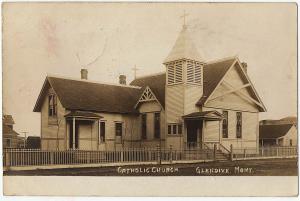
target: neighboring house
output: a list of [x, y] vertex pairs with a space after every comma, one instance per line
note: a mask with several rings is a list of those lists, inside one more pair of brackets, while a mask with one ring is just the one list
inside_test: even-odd
[[297, 146], [297, 130], [295, 124], [268, 124], [264, 125], [260, 125], [260, 146]]
[[3, 115], [3, 138], [2, 136], [3, 144], [3, 148], [20, 148], [24, 147], [24, 139], [21, 137], [19, 135], [16, 131], [13, 130], [13, 126], [15, 123], [11, 115]]
[[41, 143], [42, 149], [61, 149], [113, 150], [122, 147], [154, 147], [158, 145], [169, 148], [171, 144], [174, 149], [181, 149], [203, 143], [220, 143], [229, 149], [231, 144], [237, 148], [258, 148], [259, 140], [259, 125], [258, 114], [266, 110], [247, 74], [247, 65], [243, 63], [236, 57], [207, 62], [199, 55], [189, 35], [188, 29], [184, 25], [173, 48], [163, 63], [167, 72], [138, 78], [126, 85], [126, 76], [120, 75], [120, 84], [113, 84], [101, 83], [87, 80], [87, 69], [81, 69], [81, 79], [74, 79], [47, 75], [33, 111], [41, 113]]

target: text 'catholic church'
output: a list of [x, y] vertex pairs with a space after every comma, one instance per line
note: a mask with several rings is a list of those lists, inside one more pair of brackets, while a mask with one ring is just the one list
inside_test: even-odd
[[200, 147], [204, 144], [215, 143], [221, 144], [229, 150], [230, 144], [235, 148], [259, 148], [259, 112], [267, 111], [247, 74], [247, 66], [236, 57], [223, 59], [217, 61], [207, 62], [200, 57], [189, 35], [188, 28], [184, 25], [172, 50], [163, 63], [166, 68], [166, 72], [137, 78], [126, 86], [126, 76], [120, 76], [120, 84], [104, 84], [87, 80], [87, 70], [82, 68], [80, 80], [50, 76], [47, 76], [33, 111], [41, 113], [41, 145], [43, 150], [65, 150], [69, 149], [92, 150], [113, 150], [121, 148], [154, 147], [158, 145], [168, 148], [171, 144], [173, 149], [181, 150], [187, 147]]

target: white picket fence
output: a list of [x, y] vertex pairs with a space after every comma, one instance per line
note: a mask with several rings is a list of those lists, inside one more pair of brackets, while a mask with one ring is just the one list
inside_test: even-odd
[[169, 149], [154, 149], [140, 148], [138, 149], [125, 149], [113, 151], [97, 151], [77, 150], [55, 151], [49, 151], [37, 149], [4, 149], [3, 156], [3, 163], [4, 167], [19, 166], [29, 166], [52, 165], [62, 165], [81, 164], [110, 163], [149, 162], [154, 161], [152, 162], [172, 161], [195, 160], [209, 160], [214, 158], [213, 150], [193, 149], [186, 149], [181, 151]]
[[242, 148], [244, 149], [238, 148], [233, 148], [232, 151], [232, 158], [235, 159], [242, 159], [261, 158], [275, 158], [296, 157], [298, 156], [298, 152], [297, 147], [291, 146], [271, 146], [269, 147], [260, 147], [259, 149], [253, 148]]

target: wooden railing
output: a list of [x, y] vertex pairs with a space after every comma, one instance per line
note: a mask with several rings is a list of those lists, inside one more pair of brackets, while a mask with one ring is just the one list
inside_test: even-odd
[[289, 146], [273, 146], [269, 147], [261, 147], [257, 149], [255, 148], [233, 148], [232, 155], [233, 155], [233, 159], [254, 158], [259, 157], [259, 158], [278, 157], [283, 157], [281, 158], [288, 157], [296, 157], [298, 156], [298, 152], [297, 147]]
[[14, 166], [35, 166], [60, 165], [82, 164], [113, 163], [155, 162], [160, 163], [164, 161], [172, 162], [173, 161], [196, 160], [213, 160], [213, 152], [209, 150], [195, 149], [175, 150], [171, 147], [168, 149], [162, 149], [158, 148], [150, 149], [145, 148], [131, 149], [124, 149], [112, 151], [98, 151], [76, 150], [54, 151], [43, 150], [35, 149], [4, 149], [3, 154], [3, 164], [5, 167]]

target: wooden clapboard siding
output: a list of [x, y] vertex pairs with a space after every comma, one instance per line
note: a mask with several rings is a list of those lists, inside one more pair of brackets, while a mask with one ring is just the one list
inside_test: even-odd
[[156, 101], [151, 101], [149, 102], [144, 102], [140, 103], [139, 110], [140, 113], [157, 112], [158, 112], [162, 110], [162, 109], [158, 102]]
[[202, 86], [196, 85], [194, 85], [186, 84], [184, 90], [184, 115], [190, 114], [190, 113], [199, 111], [199, 107], [196, 106], [197, 101], [200, 99], [203, 93], [203, 89]]
[[[229, 149], [231, 144], [237, 148], [246, 147], [250, 147], [254, 148], [258, 146], [259, 130], [258, 128], [259, 124], [259, 118], [258, 113], [250, 112], [242, 112], [242, 139], [236, 138], [236, 112], [238, 111], [232, 110], [225, 110], [228, 111], [228, 138], [222, 138], [222, 122], [220, 122], [220, 126], [218, 121], [213, 121], [204, 123], [203, 131], [204, 133], [204, 142], [215, 141], [219, 141], [219, 128], [220, 130], [220, 141], [223, 145]], [[209, 108], [203, 107], [202, 109], [203, 111], [216, 110], [222, 114], [223, 110], [221, 109]]]
[[173, 149], [179, 150], [183, 148], [184, 142], [184, 140], [183, 135], [175, 135], [177, 136], [168, 135], [166, 143], [166, 148], [170, 148], [170, 144], [171, 145]]
[[242, 112], [242, 138], [236, 138], [236, 111], [228, 111], [228, 138], [223, 138], [222, 137], [221, 142], [225, 147], [230, 148], [230, 144], [231, 144], [236, 148], [240, 148], [245, 147], [243, 148], [249, 147], [254, 148], [258, 146], [258, 131], [259, 133], [258, 126], [259, 123], [258, 118], [258, 113], [244, 112]]
[[290, 140], [292, 140], [292, 146], [297, 146], [297, 130], [295, 126], [293, 125], [287, 133], [283, 138], [283, 146], [290, 146]]
[[[54, 150], [57, 148], [57, 144], [55, 140], [50, 140], [53, 139], [57, 139], [57, 135], [59, 139], [60, 138], [64, 138], [65, 137], [66, 127], [66, 122], [64, 116], [66, 111], [59, 100], [58, 98], [57, 101], [57, 118], [60, 123], [58, 124], [60, 125], [49, 124], [48, 120], [48, 95], [47, 95], [42, 105], [41, 114], [41, 148], [43, 149]], [[64, 145], [64, 141], [62, 140], [63, 142], [59, 142], [59, 149], [64, 149], [67, 147]], [[47, 91], [53, 93], [53, 89], [51, 88]], [[44, 138], [48, 138], [49, 139], [44, 139]]]
[[[228, 72], [221, 83], [215, 90], [205, 105], [207, 107], [225, 108], [230, 109], [245, 111], [258, 112], [258, 109], [256, 104], [250, 100], [248, 100], [244, 98], [238, 93], [233, 93], [227, 94], [221, 97], [217, 97], [225, 93], [230, 90], [232, 90], [224, 83], [230, 83], [231, 87], [237, 88], [242, 86], [247, 83], [243, 80], [238, 72], [236, 67], [234, 67]], [[244, 88], [239, 91], [251, 97], [251, 95], [248, 90], [249, 89]]]
[[203, 126], [203, 138], [204, 142], [219, 142], [219, 121], [204, 121]]
[[182, 85], [174, 85], [172, 86], [167, 86], [166, 89], [166, 122], [169, 123], [174, 123], [181, 122], [182, 120], [182, 118], [181, 118], [184, 113], [184, 86]]
[[[147, 116], [147, 139], [145, 140], [153, 140], [154, 138], [154, 113], [160, 113], [160, 128], [161, 134], [160, 132], [161, 139], [164, 139], [165, 135], [165, 112], [161, 106], [157, 101], [148, 101], [150, 102], [146, 102], [140, 103], [139, 110], [140, 113], [145, 113]], [[141, 123], [141, 122], [140, 122], [139, 126], [141, 130]], [[140, 132], [138, 133], [141, 133], [141, 131], [140, 129]], [[141, 138], [142, 137], [138, 138], [141, 139]]]

